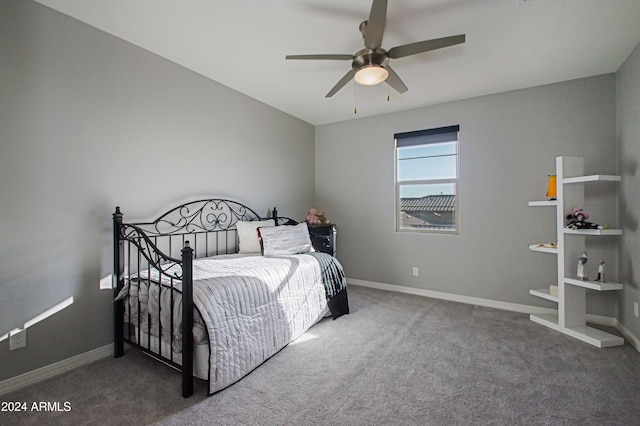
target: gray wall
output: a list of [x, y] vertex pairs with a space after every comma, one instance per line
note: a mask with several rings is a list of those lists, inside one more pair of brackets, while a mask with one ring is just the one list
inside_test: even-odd
[[624, 326], [640, 339], [640, 320], [633, 315], [633, 302], [640, 302], [640, 234], [639, 225], [640, 199], [639, 195], [640, 179], [638, 172], [638, 168], [640, 161], [640, 44], [632, 53], [617, 73], [616, 85], [617, 129], [619, 168], [623, 179], [621, 186], [620, 212], [623, 226], [623, 235], [620, 246], [621, 280], [625, 284], [619, 306], [620, 312], [620, 319]]
[[0, 381], [110, 343], [112, 338], [111, 290], [99, 290], [99, 280], [108, 275], [111, 261], [111, 215], [117, 203], [128, 218], [146, 218], [183, 199], [200, 195], [230, 197], [247, 204], [263, 215], [275, 205], [282, 214], [302, 218], [314, 199], [314, 127], [138, 48], [30, 1], [7, 0], [0, 2], [0, 238], [0, 336], [70, 296], [74, 298], [73, 305], [27, 330], [27, 348], [9, 352], [9, 340], [0, 342]]
[[[338, 256], [350, 278], [418, 288], [521, 304], [557, 307], [546, 301], [529, 295], [529, 289], [546, 287], [556, 281], [556, 258], [552, 255], [528, 251], [528, 244], [555, 240], [555, 211], [551, 208], [528, 208], [527, 201], [545, 199], [547, 175], [555, 172], [555, 156], [584, 156], [586, 173], [616, 173], [615, 129], [615, 78], [613, 74], [601, 76], [449, 103], [436, 106], [316, 127], [316, 202], [338, 226], [339, 245]], [[394, 133], [445, 126], [460, 124], [460, 235], [396, 233], [394, 223]], [[617, 225], [616, 193], [601, 188], [591, 192], [584, 209], [590, 210], [595, 221]], [[604, 256], [612, 272], [616, 270], [616, 239], [590, 243], [593, 259]], [[590, 313], [615, 317], [615, 295], [599, 295], [588, 303]], [[420, 277], [411, 276], [412, 266], [420, 267]]]

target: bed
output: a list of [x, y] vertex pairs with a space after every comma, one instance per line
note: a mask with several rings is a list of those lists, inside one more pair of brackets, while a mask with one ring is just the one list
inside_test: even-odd
[[240, 380], [323, 318], [330, 316], [335, 319], [349, 312], [345, 274], [335, 255], [335, 234], [316, 235], [304, 224], [279, 215], [274, 207], [270, 218], [263, 218], [246, 205], [227, 199], [206, 199], [183, 204], [170, 210], [151, 222], [127, 223], [118, 206], [113, 215], [114, 247], [114, 319], [115, 357], [123, 357], [125, 343], [182, 372], [182, 396], [187, 397], [193, 394], [193, 376], [209, 381], [209, 395], [217, 392]]

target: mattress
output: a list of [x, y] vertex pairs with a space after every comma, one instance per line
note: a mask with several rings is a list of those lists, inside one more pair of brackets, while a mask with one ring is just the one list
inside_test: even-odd
[[[168, 347], [165, 342], [162, 342], [162, 352], [160, 352], [160, 339], [155, 336], [151, 336], [145, 332], [140, 333], [138, 328], [135, 328], [135, 342], [141, 346], [150, 350], [155, 353], [160, 353], [165, 357], [182, 366], [182, 352], [176, 352], [174, 351], [170, 354], [164, 352], [168, 352]], [[194, 344], [193, 355], [193, 376], [208, 381], [209, 373], [209, 348], [208, 341], [198, 344]]]

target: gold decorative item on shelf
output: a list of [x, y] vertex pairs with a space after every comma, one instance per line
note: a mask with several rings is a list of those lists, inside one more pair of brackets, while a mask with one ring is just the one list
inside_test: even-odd
[[549, 175], [548, 178], [548, 184], [546, 196], [549, 197], [549, 200], [555, 200], [557, 196], [556, 187], [556, 175]]

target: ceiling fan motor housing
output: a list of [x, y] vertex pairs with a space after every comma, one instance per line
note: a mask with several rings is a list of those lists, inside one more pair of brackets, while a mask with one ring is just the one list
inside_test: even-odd
[[380, 48], [376, 49], [364, 49], [359, 51], [355, 54], [353, 59], [352, 64], [353, 69], [358, 70], [364, 67], [373, 66], [377, 66], [386, 67], [389, 61], [386, 50]]

